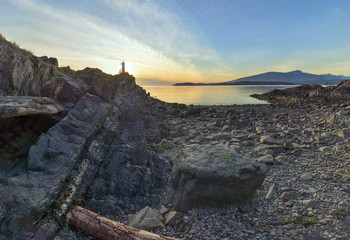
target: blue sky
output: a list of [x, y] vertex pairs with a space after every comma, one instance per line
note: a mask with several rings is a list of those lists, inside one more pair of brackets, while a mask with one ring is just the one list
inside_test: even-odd
[[237, 78], [269, 71], [280, 71], [285, 72], [299, 69], [303, 71], [319, 74], [326, 73], [350, 75], [350, 1], [346, 0], [229, 0], [201, 0], [162, 1], [150, 0], [146, 1], [130, 0], [89, 0], [85, 1], [73, 0], [3, 0], [0, 12], [0, 31], [4, 36], [36, 54], [57, 57], [61, 66], [70, 66], [74, 69], [81, 69], [87, 67], [97, 67], [108, 73], [116, 74], [121, 61], [126, 61], [128, 71], [139, 79], [142, 84], [160, 84], [159, 80], [173, 82], [191, 81], [196, 82], [214, 82], [227, 81]]

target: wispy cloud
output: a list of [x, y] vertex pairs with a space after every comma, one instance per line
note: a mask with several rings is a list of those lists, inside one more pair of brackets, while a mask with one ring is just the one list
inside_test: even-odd
[[82, 68], [84, 64], [88, 64], [99, 67], [108, 72], [115, 72], [114, 66], [121, 60], [129, 62], [136, 69], [138, 74], [148, 77], [160, 78], [164, 80], [202, 79], [202, 75], [194, 63], [197, 59], [213, 60], [217, 57], [213, 51], [200, 46], [195, 42], [196, 35], [187, 29], [179, 17], [164, 9], [155, 2], [150, 1], [142, 2], [133, 0], [127, 1], [115, 1], [107, 0], [103, 2], [106, 8], [112, 9], [114, 15], [123, 21], [118, 22], [117, 19], [106, 19], [78, 11], [58, 9], [41, 1], [31, 1], [15, 0], [10, 2], [21, 10], [21, 19], [13, 23], [11, 32], [19, 31], [26, 39], [24, 47], [28, 47], [33, 53], [57, 56], [62, 64], [69, 64], [77, 68]]

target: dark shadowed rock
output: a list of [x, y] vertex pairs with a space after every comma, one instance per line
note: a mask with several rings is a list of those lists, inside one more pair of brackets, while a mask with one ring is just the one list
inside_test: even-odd
[[183, 115], [185, 116], [183, 117], [187, 117], [199, 115], [201, 111], [202, 110], [198, 107], [190, 106], [192, 107], [190, 107], [185, 111]]
[[54, 119], [51, 115], [45, 114], [40, 114], [36, 115], [30, 115], [13, 117], [5, 118], [0, 118], [0, 170], [5, 170], [10, 166], [24, 161], [27, 157], [28, 152], [31, 146], [34, 145], [39, 136], [43, 133], [47, 132], [49, 128], [57, 124], [57, 120]]
[[46, 96], [50, 97], [60, 102], [64, 102], [75, 103], [83, 96], [86, 94], [86, 93], [91, 87], [86, 84], [85, 84], [80, 80], [72, 80], [71, 78], [64, 76], [60, 77], [59, 77], [54, 80], [46, 82], [43, 85], [42, 94]]
[[173, 211], [172, 211], [167, 214], [166, 213], [165, 220], [165, 225], [170, 226], [175, 226], [179, 225], [182, 221], [183, 214], [179, 212]]
[[257, 162], [262, 163], [269, 165], [273, 165], [274, 163], [274, 159], [272, 155], [264, 155], [266, 156], [262, 156], [256, 159]]
[[172, 142], [168, 140], [164, 139], [160, 142], [159, 146], [161, 150], [165, 150], [174, 148], [175, 146], [176, 145]]
[[26, 165], [28, 166], [19, 166], [10, 172], [8, 174], [7, 180], [1, 182], [0, 189], [1, 195], [7, 198], [1, 197], [0, 202], [6, 203], [10, 199], [9, 211], [7, 215], [8, 222], [2, 225], [3, 228], [12, 229], [14, 221], [23, 221], [19, 219], [38, 219], [44, 214], [45, 210], [53, 201], [57, 195], [63, 181], [67, 175], [70, 169], [78, 159], [90, 137], [98, 130], [109, 110], [110, 106], [99, 98], [92, 95], [86, 95], [77, 104], [74, 109], [69, 112], [68, 116], [53, 127], [46, 133], [40, 136], [35, 145], [30, 148]]

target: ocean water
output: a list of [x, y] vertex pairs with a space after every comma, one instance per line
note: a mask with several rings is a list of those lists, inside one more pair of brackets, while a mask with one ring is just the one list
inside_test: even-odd
[[263, 93], [268, 92], [274, 89], [284, 89], [290, 87], [294, 87], [296, 86], [284, 85], [237, 85], [233, 85], [231, 86], [144, 86], [143, 88], [153, 97], [157, 98], [166, 102], [175, 103], [179, 103], [199, 105], [221, 105], [244, 104], [268, 104], [268, 102], [259, 100], [254, 98], [250, 97], [251, 94], [259, 94]]

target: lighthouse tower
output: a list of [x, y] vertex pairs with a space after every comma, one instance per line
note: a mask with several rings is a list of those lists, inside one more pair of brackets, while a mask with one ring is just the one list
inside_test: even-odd
[[122, 73], [125, 73], [125, 62], [123, 62], [121, 63], [122, 67]]

